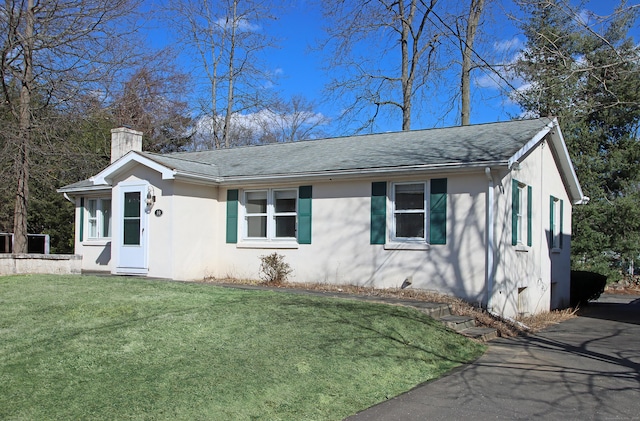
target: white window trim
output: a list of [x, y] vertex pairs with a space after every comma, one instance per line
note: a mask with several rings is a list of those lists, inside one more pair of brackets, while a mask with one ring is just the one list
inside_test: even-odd
[[[106, 236], [103, 234], [104, 220], [104, 202], [109, 201], [111, 205], [110, 212], [111, 222], [110, 227], [113, 232], [113, 212], [112, 197], [89, 197], [85, 206], [85, 215], [86, 237], [85, 241], [93, 243], [99, 242], [103, 242], [111, 240], [111, 234]], [[94, 200], [96, 204], [96, 216], [92, 218], [89, 208], [89, 203]], [[95, 218], [96, 226], [96, 235], [92, 237], [91, 226], [91, 221]]]
[[[428, 240], [429, 236], [429, 210], [430, 182], [421, 180], [419, 181], [413, 181], [397, 182], [391, 183], [390, 193], [387, 198], [389, 212], [388, 213], [389, 217], [387, 222], [389, 227], [387, 235], [388, 237], [384, 248], [391, 250], [399, 250], [403, 249], [414, 250], [425, 250], [429, 248]], [[408, 238], [396, 236], [396, 217], [395, 198], [396, 186], [401, 185], [413, 185], [422, 183], [424, 190], [423, 210], [416, 210], [402, 211], [402, 213], [417, 213], [424, 212], [424, 220], [423, 222], [424, 230], [422, 238]]]
[[[241, 230], [240, 241], [237, 245], [238, 248], [297, 248], [298, 244], [297, 233], [298, 235], [298, 218], [299, 206], [298, 202], [299, 198], [298, 188], [290, 188], [249, 189], [242, 191], [239, 201], [239, 211]], [[266, 214], [248, 214], [246, 210], [247, 193], [248, 194], [254, 192], [267, 192], [267, 210]], [[275, 212], [275, 193], [281, 191], [288, 191], [295, 192], [296, 208], [296, 212]], [[276, 237], [276, 216], [296, 216], [295, 229], [296, 237]], [[267, 222], [267, 229], [266, 238], [248, 236], [248, 216], [252, 215], [258, 216], [262, 215], [266, 216]]]
[[553, 213], [552, 218], [553, 222], [552, 233], [552, 253], [561, 253], [561, 237], [562, 233], [560, 230], [561, 223], [560, 219], [561, 215], [560, 208], [561, 200], [553, 195]]
[[528, 210], [528, 185], [518, 181], [518, 196], [519, 202], [517, 218], [517, 251], [528, 251], [530, 247], [528, 244], [528, 217], [529, 219]]

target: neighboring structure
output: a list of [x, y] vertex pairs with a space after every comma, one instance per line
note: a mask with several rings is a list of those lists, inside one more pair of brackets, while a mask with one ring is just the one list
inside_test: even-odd
[[[508, 317], [538, 312], [568, 305], [570, 268], [571, 206], [586, 202], [572, 166], [556, 119], [543, 118], [470, 126], [369, 135], [198, 152], [159, 155], [140, 151], [142, 133], [122, 128], [113, 130], [112, 164], [92, 178], [59, 189], [76, 205], [75, 252], [83, 256], [82, 270], [104, 270], [116, 274], [134, 274], [183, 280], [217, 277], [258, 278], [259, 257], [277, 250], [293, 268], [293, 281], [364, 285], [380, 288], [407, 286], [455, 295]], [[127, 152], [123, 145], [132, 143], [135, 149]]]

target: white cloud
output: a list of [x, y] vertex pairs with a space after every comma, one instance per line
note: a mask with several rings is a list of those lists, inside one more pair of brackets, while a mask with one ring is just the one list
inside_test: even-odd
[[519, 50], [523, 47], [523, 43], [518, 37], [514, 37], [507, 40], [496, 41], [493, 46], [495, 51], [500, 52], [510, 52], [515, 50]]
[[[249, 133], [258, 134], [270, 131], [288, 131], [295, 126], [320, 126], [328, 123], [328, 119], [321, 113], [317, 113], [312, 111], [300, 111], [296, 113], [289, 113], [281, 114], [265, 109], [253, 113], [243, 114], [236, 113], [231, 116], [231, 126], [235, 129], [246, 131]], [[202, 138], [207, 138], [212, 137], [214, 125], [211, 116], [204, 116], [199, 118], [196, 124], [196, 131], [198, 136]], [[221, 124], [224, 116], [219, 116]]]
[[474, 78], [474, 82], [477, 87], [485, 89], [499, 89], [501, 85], [500, 83], [500, 79], [497, 75], [493, 74], [483, 74], [482, 76]]
[[[236, 27], [239, 31], [246, 32], [257, 32], [262, 29], [260, 25], [251, 23], [248, 19], [240, 18], [235, 23]], [[221, 28], [231, 28], [232, 21], [225, 17], [222, 18], [220, 18], [216, 21], [216, 25]]]

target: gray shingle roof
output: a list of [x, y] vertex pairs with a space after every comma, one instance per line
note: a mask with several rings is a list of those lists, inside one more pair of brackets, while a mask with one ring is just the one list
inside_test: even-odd
[[434, 166], [476, 164], [505, 162], [553, 120], [548, 118], [530, 119], [478, 125], [344, 137], [197, 152], [170, 153], [164, 155], [144, 153], [146, 157], [175, 170], [218, 177], [273, 176], [287, 174], [298, 174], [371, 169], [387, 169], [416, 166]]
[[[392, 171], [396, 169], [419, 167], [463, 166], [504, 164], [520, 149], [552, 122], [550, 118], [539, 118], [466, 126], [364, 135], [234, 148], [208, 151], [161, 154], [142, 152], [143, 156], [173, 171], [216, 180], [237, 178], [290, 176], [372, 170]], [[94, 185], [89, 179], [63, 187], [57, 191], [90, 190]]]

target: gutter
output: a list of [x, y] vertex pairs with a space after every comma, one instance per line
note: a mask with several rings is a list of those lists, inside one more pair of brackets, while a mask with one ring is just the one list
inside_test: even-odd
[[485, 167], [485, 174], [488, 181], [486, 205], [486, 220], [487, 232], [486, 237], [487, 241], [486, 254], [486, 273], [487, 295], [487, 310], [492, 313], [492, 301], [495, 277], [495, 252], [494, 223], [495, 225], [494, 208], [495, 201], [494, 192], [494, 180], [492, 176], [490, 167]]
[[458, 163], [449, 164], [429, 165], [415, 165], [403, 167], [391, 167], [356, 169], [323, 171], [289, 174], [267, 174], [256, 176], [226, 176], [221, 178], [220, 185], [225, 186], [230, 186], [251, 183], [259, 184], [264, 183], [272, 183], [275, 181], [302, 181], [324, 179], [330, 180], [339, 179], [354, 179], [375, 176], [385, 177], [392, 176], [414, 175], [418, 173], [441, 172], [458, 172], [461, 170], [476, 171], [488, 165], [495, 166], [507, 166], [507, 161], [494, 161], [490, 162]]
[[99, 192], [100, 191], [110, 191], [112, 187], [109, 185], [99, 185], [97, 186], [90, 186], [71, 188], [61, 188], [56, 190], [56, 192], [65, 194], [69, 193], [73, 194], [74, 193]]

